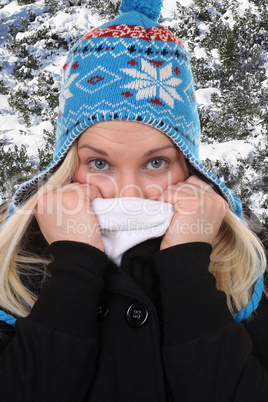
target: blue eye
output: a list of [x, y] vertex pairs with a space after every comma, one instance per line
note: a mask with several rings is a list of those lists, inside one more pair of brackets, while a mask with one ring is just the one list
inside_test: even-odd
[[153, 170], [162, 170], [166, 168], [169, 162], [162, 158], [154, 158], [156, 159], [152, 159], [146, 166], [148, 169]]
[[109, 165], [105, 160], [99, 159], [95, 159], [90, 161], [88, 163], [89, 167], [96, 170], [105, 170], [109, 169]]

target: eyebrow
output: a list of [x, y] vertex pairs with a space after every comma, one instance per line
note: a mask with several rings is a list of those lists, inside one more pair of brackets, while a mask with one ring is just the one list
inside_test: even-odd
[[164, 147], [155, 148], [145, 153], [144, 156], [149, 156], [159, 151], [160, 151], [171, 148], [174, 149], [176, 148], [171, 144], [170, 145], [162, 146]]
[[95, 152], [100, 154], [104, 156], [108, 156], [108, 153], [100, 149], [84, 144], [85, 145], [81, 145], [78, 149], [79, 150], [86, 148], [93, 150]]
[[[171, 148], [174, 149], [176, 148], [172, 145], [172, 144], [161, 147], [152, 149], [145, 153], [144, 154], [145, 157], [149, 156], [159, 151], [160, 151]], [[80, 150], [86, 148], [87, 148], [94, 151], [95, 152], [100, 154], [104, 156], [109, 156], [108, 153], [100, 149], [90, 146], [86, 144], [82, 144], [78, 149]]]

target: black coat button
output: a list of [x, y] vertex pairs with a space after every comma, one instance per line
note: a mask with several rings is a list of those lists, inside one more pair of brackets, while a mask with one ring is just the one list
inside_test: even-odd
[[127, 322], [132, 326], [137, 327], [141, 326], [147, 321], [148, 315], [148, 311], [147, 307], [143, 304], [139, 302], [134, 302], [128, 309], [126, 315]]
[[97, 308], [97, 319], [98, 321], [102, 321], [107, 315], [109, 311], [109, 305], [106, 299], [102, 297], [99, 300], [99, 302]]

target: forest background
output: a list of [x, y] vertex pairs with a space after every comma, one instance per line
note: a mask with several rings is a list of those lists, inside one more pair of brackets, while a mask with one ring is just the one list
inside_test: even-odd
[[[268, 17], [266, 0], [179, 0], [165, 0], [160, 22], [182, 39], [190, 53], [202, 130], [200, 158], [205, 165], [240, 196], [244, 205], [249, 206], [263, 222], [268, 222], [268, 179], [267, 172], [268, 152], [267, 147], [268, 107]], [[120, 0], [0, 0], [0, 204], [12, 197], [17, 186], [34, 175], [49, 163], [52, 158], [58, 110], [58, 103], [61, 80], [61, 71], [68, 50], [85, 33], [118, 15]]]

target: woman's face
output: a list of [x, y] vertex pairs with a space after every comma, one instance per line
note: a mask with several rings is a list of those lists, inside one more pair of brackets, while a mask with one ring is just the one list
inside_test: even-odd
[[123, 121], [100, 122], [85, 130], [78, 140], [78, 146], [79, 166], [75, 176], [75, 181], [82, 184], [87, 183], [98, 188], [103, 198], [128, 197], [137, 197], [157, 200], [162, 193], [169, 186], [186, 179], [186, 168], [182, 155], [174, 143], [163, 133], [151, 126], [135, 122]]

